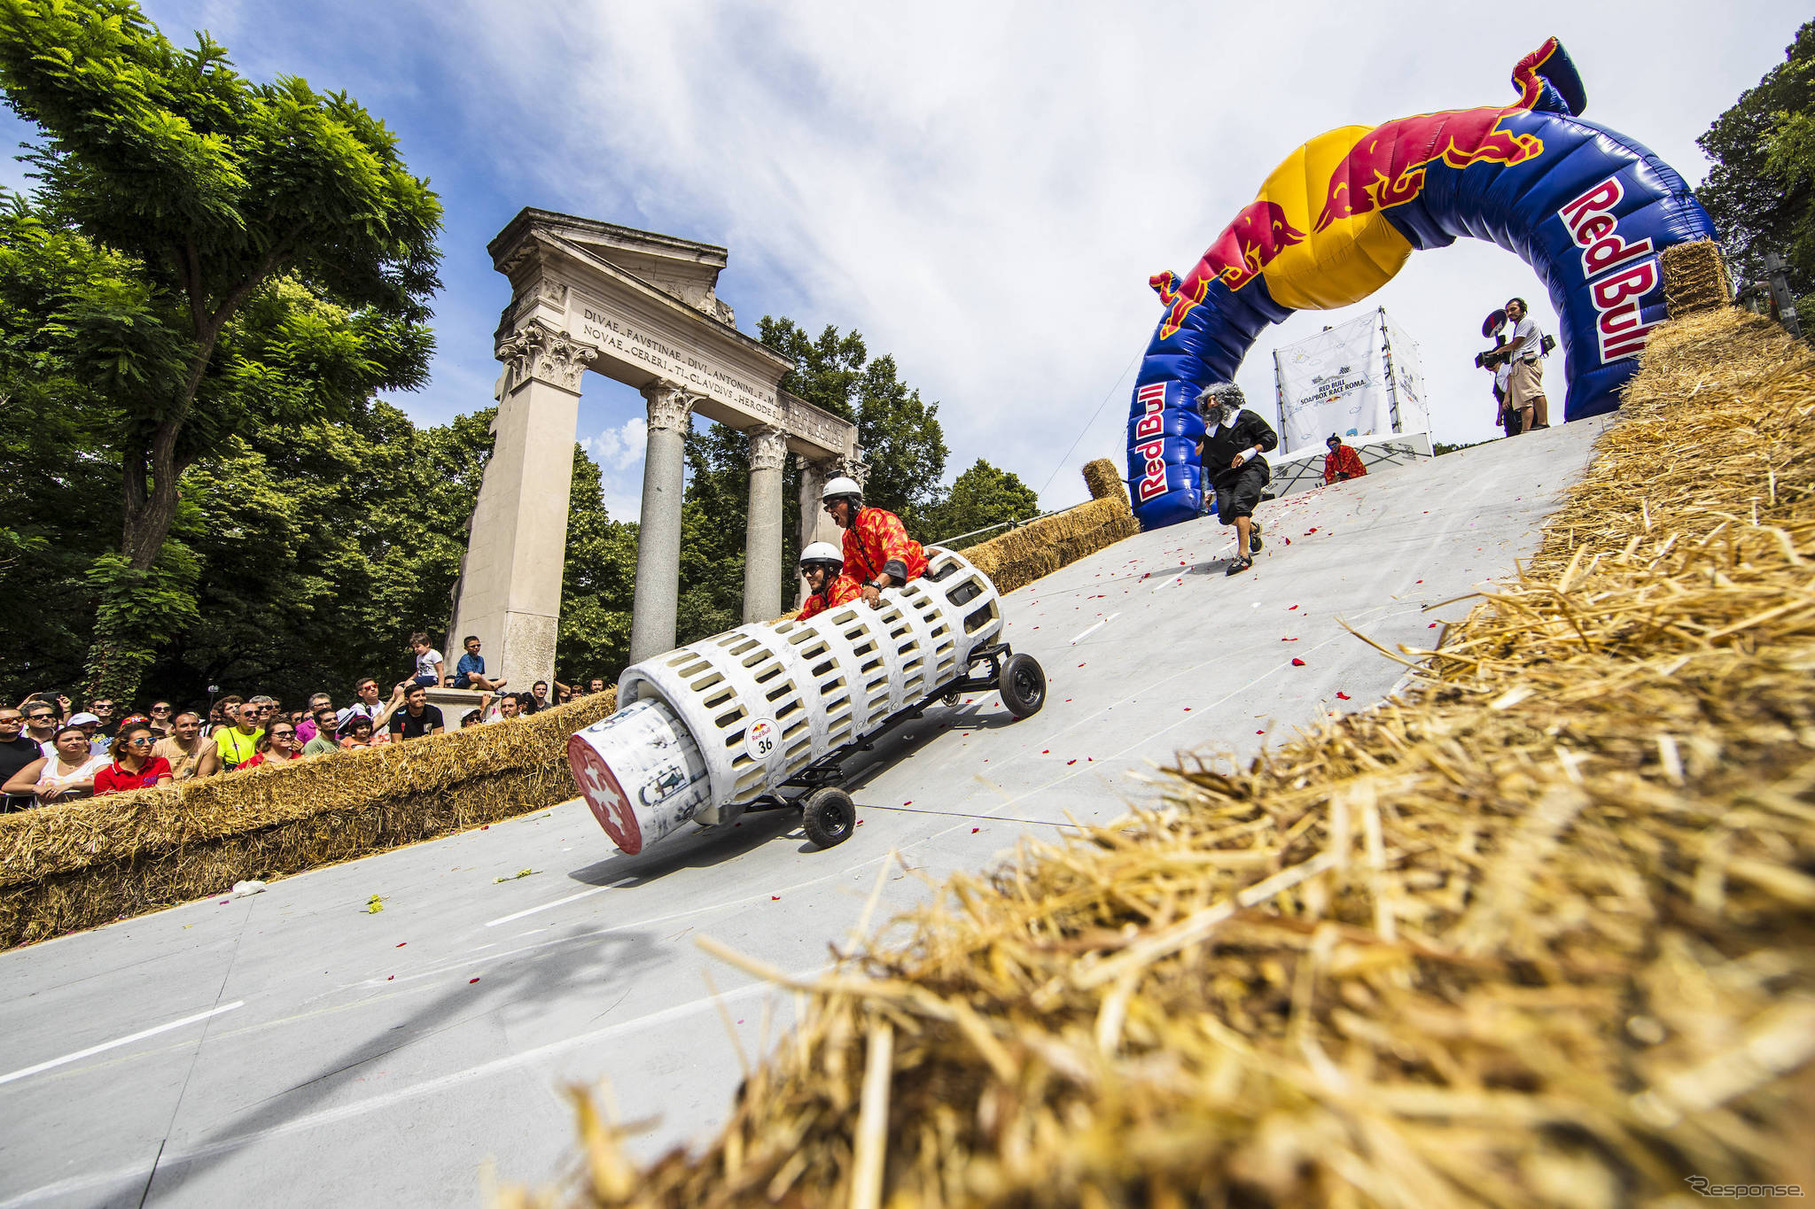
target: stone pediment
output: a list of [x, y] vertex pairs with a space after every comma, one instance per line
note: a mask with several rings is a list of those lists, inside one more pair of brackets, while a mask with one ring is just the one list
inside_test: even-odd
[[500, 270], [507, 268], [499, 261], [521, 246], [532, 233], [551, 235], [578, 248], [720, 322], [735, 326], [734, 311], [715, 296], [718, 273], [727, 265], [728, 252], [726, 248], [571, 215], [527, 207], [487, 246]]

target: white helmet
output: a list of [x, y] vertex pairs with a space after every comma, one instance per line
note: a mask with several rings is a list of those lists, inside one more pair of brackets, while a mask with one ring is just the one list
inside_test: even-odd
[[803, 569], [813, 563], [829, 564], [831, 574], [836, 575], [842, 570], [843, 562], [842, 551], [830, 543], [822, 541], [817, 541], [810, 544], [802, 550], [798, 562]]
[[853, 478], [841, 475], [829, 480], [822, 490], [822, 503], [841, 497], [851, 497], [855, 500], [861, 500], [862, 488]]

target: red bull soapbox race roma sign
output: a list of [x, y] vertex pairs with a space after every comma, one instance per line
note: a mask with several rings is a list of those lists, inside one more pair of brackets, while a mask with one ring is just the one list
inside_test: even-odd
[[1373, 127], [1347, 126], [1312, 138], [1281, 163], [1182, 281], [1168, 271], [1149, 281], [1167, 308], [1140, 364], [1129, 421], [1128, 473], [1136, 515], [1147, 529], [1197, 516], [1202, 501], [1195, 445], [1205, 427], [1194, 400], [1202, 385], [1230, 381], [1261, 330], [1301, 309], [1332, 309], [1359, 302], [1394, 277], [1413, 251], [1442, 247], [1465, 235], [1492, 241], [1522, 257], [1539, 274], [1561, 319], [1567, 389], [1565, 420], [1612, 411], [1649, 334], [1665, 315], [1659, 255], [1668, 246], [1715, 235], [1711, 222], [1679, 174], [1634, 140], [1581, 119], [1586, 99], [1577, 71], [1556, 38], [1518, 62], [1511, 79], [1520, 96], [1512, 105], [1422, 114]]

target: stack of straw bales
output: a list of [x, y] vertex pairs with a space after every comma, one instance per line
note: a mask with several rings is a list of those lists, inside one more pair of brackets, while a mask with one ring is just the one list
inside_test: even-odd
[[1085, 466], [1083, 473], [1093, 501], [1058, 514], [1031, 522], [964, 551], [964, 556], [991, 578], [1003, 595], [1140, 531], [1123, 484], [1108, 459], [1098, 459]]
[[1734, 296], [1730, 278], [1716, 242], [1705, 239], [1676, 245], [1664, 251], [1661, 258], [1665, 279], [1666, 307], [1669, 317], [1680, 317], [1700, 310], [1732, 304]]
[[1815, 1091], [1815, 517], [1815, 361], [1769, 322], [1726, 308], [1674, 320], [1655, 334], [1623, 411], [1524, 574], [1486, 597], [1435, 653], [1401, 652], [1425, 672], [1410, 696], [1326, 725], [1232, 773], [1191, 760], [1172, 770], [1152, 808], [1058, 844], [1028, 844], [989, 877], [955, 876], [896, 943], [878, 942], [804, 990], [804, 1024], [748, 1081], [721, 1136], [706, 1150], [635, 1169], [583, 1094], [581, 1202], [612, 1205], [1391, 1206], [1395, 1207], [1692, 1205], [1694, 1186], [1796, 1182], [1810, 1189]]
[[1127, 486], [1113, 462], [1106, 458], [1092, 460], [1082, 470], [1083, 477], [1093, 499], [1119, 498], [1126, 503], [1129, 499]]
[[346, 860], [555, 805], [576, 795], [565, 757], [565, 737], [614, 709], [615, 689], [517, 721], [503, 722], [375, 748], [338, 752], [285, 766], [250, 770], [165, 789], [118, 794], [0, 816], [0, 946], [29, 942], [224, 891], [238, 880], [269, 877]]

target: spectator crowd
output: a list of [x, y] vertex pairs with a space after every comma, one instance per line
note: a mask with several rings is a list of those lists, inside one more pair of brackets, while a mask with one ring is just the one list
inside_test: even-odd
[[337, 707], [329, 691], [313, 693], [303, 708], [289, 709], [276, 697], [227, 695], [185, 709], [161, 699], [116, 719], [116, 702], [108, 697], [92, 698], [77, 712], [70, 697], [53, 691], [30, 694], [15, 706], [0, 704], [0, 813], [133, 789], [162, 786], [335, 752], [410, 740], [441, 732], [447, 726], [441, 709], [426, 700], [429, 688], [444, 687], [480, 691], [479, 705], [461, 716], [461, 728], [510, 721], [604, 688], [604, 679], [593, 678], [588, 691], [556, 682], [538, 681], [527, 691], [504, 693], [505, 679], [487, 677], [479, 638], [464, 638], [464, 654], [451, 672], [425, 633], [410, 636], [414, 673], [394, 685], [387, 700], [375, 677], [358, 679], [347, 704]]

